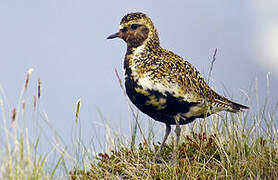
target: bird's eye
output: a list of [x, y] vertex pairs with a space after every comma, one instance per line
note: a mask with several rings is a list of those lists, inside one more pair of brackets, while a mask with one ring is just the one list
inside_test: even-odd
[[122, 32], [126, 32], [127, 30], [127, 28], [125, 27], [121, 29]]
[[137, 24], [133, 24], [129, 27], [133, 30], [135, 30], [140, 26]]

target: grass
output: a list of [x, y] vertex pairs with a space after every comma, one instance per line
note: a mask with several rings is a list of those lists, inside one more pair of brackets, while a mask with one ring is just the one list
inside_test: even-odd
[[122, 147], [118, 147], [110, 152], [99, 153], [95, 161], [87, 171], [77, 170], [71, 172], [72, 179], [99, 179], [97, 178], [107, 179], [135, 179], [139, 177], [143, 179], [183, 179], [187, 178], [200, 179], [224, 178], [235, 179], [278, 179], [278, 150], [277, 137], [271, 136], [264, 134], [259, 135], [257, 131], [259, 127], [252, 126], [247, 129], [242, 129], [238, 123], [229, 123], [232, 118], [238, 118], [234, 116], [229, 118], [225, 117], [224, 118], [215, 116], [213, 122], [225, 122], [219, 127], [210, 127], [207, 132], [202, 132], [202, 128], [195, 122], [196, 130], [195, 128], [190, 132], [184, 132], [179, 148], [177, 161], [172, 159], [173, 151], [173, 141], [169, 142], [162, 152], [162, 160], [155, 160], [155, 153], [160, 145], [155, 143], [151, 144], [141, 143], [136, 148]]
[[[29, 138], [28, 128], [26, 128], [24, 122], [18, 123], [19, 121], [24, 119], [26, 111], [26, 102], [24, 101], [24, 97], [29, 83], [30, 77], [32, 73], [32, 68], [27, 73], [26, 78], [23, 89], [21, 90], [18, 102], [14, 108], [11, 108], [5, 95], [4, 89], [0, 86], [0, 96], [1, 94], [0, 104], [2, 117], [1, 128], [1, 138], [0, 145], [1, 149], [0, 160], [0, 179], [51, 179], [56, 171], [54, 169], [51, 173], [46, 170], [46, 163], [48, 154], [42, 155], [38, 152], [40, 139], [39, 137], [34, 138]], [[34, 111], [36, 111], [37, 102], [38, 96], [35, 96], [34, 101]], [[11, 119], [6, 117], [9, 111], [12, 112]], [[32, 139], [35, 141], [30, 141]]]
[[[49, 122], [46, 115], [40, 109], [40, 79], [38, 82], [37, 95], [32, 99], [32, 103], [25, 102], [31, 100], [26, 97], [26, 92], [30, 81], [31, 71], [28, 71], [24, 85], [19, 97], [18, 102], [13, 109], [7, 102], [4, 90], [0, 87], [0, 104], [2, 117], [0, 139], [0, 179], [63, 179], [67, 178], [76, 179], [139, 179], [183, 179], [187, 178], [198, 179], [278, 179], [278, 157], [277, 128], [275, 124], [278, 104], [270, 104], [269, 99], [265, 97], [265, 103], [258, 108], [254, 108], [250, 111], [237, 114], [225, 113], [220, 113], [204, 120], [198, 120], [183, 127], [177, 159], [172, 160], [174, 137], [168, 139], [167, 144], [163, 150], [161, 159], [157, 160], [154, 158], [160, 144], [161, 137], [156, 137], [158, 129], [152, 125], [156, 123], [152, 119], [146, 129], [141, 123], [140, 114], [129, 104], [132, 116], [131, 132], [128, 138], [106, 124], [108, 144], [113, 150], [104, 150], [96, 155], [92, 154], [93, 150], [83, 142], [81, 134], [82, 130], [79, 115], [82, 100], [77, 100], [75, 116], [73, 120], [73, 146], [66, 145], [59, 134]], [[33, 120], [43, 119], [55, 138], [51, 140], [51, 149], [45, 153], [41, 152], [40, 144], [45, 138], [32, 133], [28, 125], [25, 113], [30, 109], [34, 112]], [[259, 99], [256, 93], [253, 98], [246, 95], [246, 99]], [[41, 124], [37, 122], [34, 129]], [[7, 115], [12, 112], [11, 116]]]

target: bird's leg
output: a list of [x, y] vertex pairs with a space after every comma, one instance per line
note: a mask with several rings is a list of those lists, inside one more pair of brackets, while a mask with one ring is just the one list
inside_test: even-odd
[[174, 156], [173, 158], [175, 159], [177, 157], [179, 141], [181, 132], [180, 121], [180, 116], [176, 116], [175, 120], [176, 122], [176, 126], [175, 130], [176, 136], [176, 143], [174, 149]]
[[165, 134], [161, 145], [160, 146], [160, 147], [156, 154], [156, 159], [160, 157], [163, 146], [164, 146], [167, 139], [171, 131], [171, 126], [168, 124], [166, 124]]

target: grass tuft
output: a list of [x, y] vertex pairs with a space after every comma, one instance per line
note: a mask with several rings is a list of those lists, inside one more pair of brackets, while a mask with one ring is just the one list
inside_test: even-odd
[[[277, 103], [272, 108], [267, 97], [264, 103], [259, 109], [258, 95], [256, 92], [257, 105], [257, 109], [236, 114], [226, 113], [226, 112], [217, 114], [203, 120], [196, 121], [189, 125], [183, 126], [183, 131], [179, 145], [176, 159], [173, 158], [174, 146], [174, 138], [168, 142], [162, 150], [160, 159], [155, 159], [156, 153], [160, 145], [159, 141], [156, 143], [153, 138], [147, 142], [137, 117], [131, 105], [129, 104], [132, 113], [135, 120], [135, 125], [131, 133], [131, 146], [129, 147], [121, 143], [115, 146], [113, 150], [108, 152], [99, 153], [92, 162], [90, 167], [87, 170], [75, 169], [69, 173], [72, 180], [81, 179], [165, 179], [267, 179], [278, 179], [278, 155], [277, 130], [275, 122], [277, 110]], [[141, 136], [143, 143], [139, 143], [136, 147], [135, 136]], [[214, 53], [213, 60], [211, 64], [210, 74], [215, 60], [217, 48]], [[121, 87], [124, 91], [117, 71], [115, 71]], [[148, 130], [149, 138], [153, 131], [152, 128]], [[267, 75], [267, 87], [269, 87], [269, 78]], [[253, 99], [246, 94], [246, 100]], [[141, 130], [138, 133], [137, 129]]]
[[183, 141], [179, 146], [177, 162], [172, 159], [174, 146], [172, 142], [165, 146], [163, 150], [161, 159], [155, 160], [155, 154], [159, 147], [159, 144], [153, 144], [153, 150], [146, 144], [141, 144], [136, 148], [131, 148], [123, 147], [111, 151], [110, 155], [107, 153], [100, 153], [96, 156], [97, 162], [91, 164], [90, 170], [86, 171], [78, 170], [73, 171], [70, 173], [72, 180], [81, 179], [108, 179], [112, 178], [121, 179], [135, 179], [139, 177], [142, 179], [179, 179], [190, 178], [199, 179], [222, 178], [240, 179], [245, 178], [274, 179], [278, 179], [278, 157], [277, 144], [268, 143], [268, 141], [262, 137], [258, 137], [251, 142], [248, 136], [243, 136], [240, 142], [235, 139], [228, 138], [223, 140], [222, 136], [215, 135], [215, 134], [206, 135], [206, 133], [195, 133], [193, 132], [188, 135], [183, 135]]

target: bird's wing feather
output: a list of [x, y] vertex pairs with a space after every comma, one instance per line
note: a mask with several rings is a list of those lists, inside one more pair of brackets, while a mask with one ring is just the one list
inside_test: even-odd
[[202, 76], [195, 67], [185, 60], [177, 55], [171, 52], [172, 51], [163, 50], [163, 57], [157, 57], [160, 59], [156, 62], [159, 62], [160, 64], [156, 70], [157, 71], [165, 78], [167, 78], [167, 81], [175, 87], [177, 91], [175, 92], [179, 92], [178, 96], [184, 96], [185, 99], [189, 99], [192, 101], [196, 101], [198, 102], [206, 100], [210, 101], [213, 99], [212, 95], [211, 90], [207, 84]]

